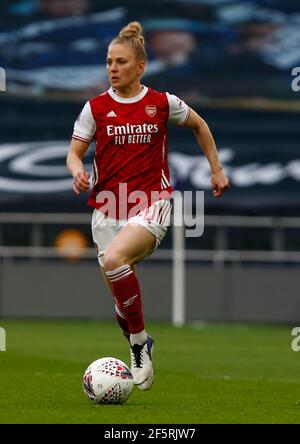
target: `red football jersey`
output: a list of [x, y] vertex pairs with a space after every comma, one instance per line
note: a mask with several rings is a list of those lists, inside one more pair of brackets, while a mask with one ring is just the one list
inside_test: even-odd
[[94, 176], [93, 187], [88, 201], [89, 205], [102, 211], [114, 219], [126, 219], [152, 204], [157, 200], [167, 198], [172, 191], [168, 164], [167, 147], [167, 125], [169, 121], [181, 126], [187, 121], [189, 114], [189, 108], [182, 100], [173, 95], [163, 92], [158, 92], [150, 88], [143, 86], [141, 93], [137, 96], [130, 98], [119, 97], [112, 88], [87, 102], [74, 126], [73, 138], [89, 142], [96, 138], [96, 149], [94, 163]]

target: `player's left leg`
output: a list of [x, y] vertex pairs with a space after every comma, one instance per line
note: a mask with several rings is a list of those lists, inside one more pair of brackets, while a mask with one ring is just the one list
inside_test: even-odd
[[153, 340], [145, 331], [140, 288], [138, 280], [134, 272], [131, 267], [148, 255], [154, 248], [156, 244], [156, 237], [145, 228], [137, 224], [129, 224], [122, 229], [114, 239], [107, 249], [104, 255], [104, 269], [109, 281], [119, 309], [125, 315], [130, 334], [131, 351], [132, 361], [132, 369], [136, 385], [142, 390], [146, 390], [151, 387], [154, 377], [151, 354], [153, 345]]

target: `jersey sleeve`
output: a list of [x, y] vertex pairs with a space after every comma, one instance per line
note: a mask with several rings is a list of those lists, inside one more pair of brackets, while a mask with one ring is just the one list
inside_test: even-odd
[[190, 109], [188, 105], [182, 100], [176, 96], [172, 94], [166, 93], [168, 99], [169, 107], [169, 122], [173, 123], [178, 126], [183, 126], [187, 121], [189, 117], [190, 113]]
[[75, 123], [72, 137], [76, 139], [81, 140], [85, 142], [91, 142], [95, 134], [96, 128], [96, 124], [91, 111], [91, 107], [89, 102], [86, 103]]

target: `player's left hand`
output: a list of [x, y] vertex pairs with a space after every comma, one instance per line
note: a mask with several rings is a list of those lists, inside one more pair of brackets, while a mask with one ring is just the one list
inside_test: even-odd
[[218, 197], [222, 196], [224, 192], [228, 190], [230, 187], [230, 182], [228, 177], [224, 175], [223, 171], [220, 171], [220, 172], [212, 174], [211, 177], [211, 182], [213, 190], [213, 195], [214, 197]]

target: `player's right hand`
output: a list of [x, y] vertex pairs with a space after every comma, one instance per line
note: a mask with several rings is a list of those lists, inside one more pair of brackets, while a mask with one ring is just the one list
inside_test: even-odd
[[86, 171], [80, 171], [74, 176], [73, 189], [73, 190], [78, 196], [80, 192], [85, 192], [89, 191], [90, 187], [90, 183], [89, 180], [90, 174]]

